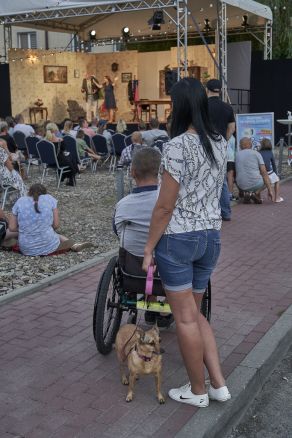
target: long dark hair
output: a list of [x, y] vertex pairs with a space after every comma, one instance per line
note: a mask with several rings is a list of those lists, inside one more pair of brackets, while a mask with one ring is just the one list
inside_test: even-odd
[[32, 197], [34, 201], [34, 208], [37, 213], [41, 213], [40, 212], [38, 205], [38, 200], [40, 195], [44, 195], [47, 194], [47, 190], [45, 186], [41, 184], [33, 184], [29, 189], [28, 195]]
[[108, 81], [110, 86], [111, 84], [112, 86], [112, 81], [110, 77], [107, 75], [105, 75], [104, 78], [106, 78]]
[[173, 104], [172, 113], [172, 118], [170, 130], [170, 134], [172, 138], [180, 135], [184, 133], [190, 128], [194, 128], [199, 136], [205, 153], [212, 165], [217, 165], [211, 143], [209, 138], [215, 141], [219, 141], [220, 137], [212, 125], [210, 120], [208, 106], [208, 98], [205, 89], [199, 80], [192, 78], [184, 78], [178, 82], [172, 87], [171, 96]]

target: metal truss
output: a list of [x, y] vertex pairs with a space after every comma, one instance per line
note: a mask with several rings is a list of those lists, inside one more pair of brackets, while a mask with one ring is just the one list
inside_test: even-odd
[[102, 14], [109, 14], [142, 10], [155, 9], [174, 8], [177, 6], [178, 0], [133, 0], [131, 1], [102, 1], [93, 6], [87, 7], [79, 7], [52, 9], [48, 9], [40, 11], [34, 11], [26, 13], [8, 16], [2, 16], [0, 24], [7, 24], [32, 23], [36, 24], [35, 22], [39, 21], [54, 20], [58, 19], [61, 22], [56, 23], [54, 27], [57, 29], [77, 32], [83, 29], [78, 25], [69, 25], [61, 21], [68, 18], [97, 15]]
[[12, 34], [11, 25], [7, 25], [7, 24], [3, 26], [4, 52], [4, 62], [8, 62], [8, 52], [10, 48], [11, 50], [12, 44]]
[[227, 12], [226, 14], [227, 6], [224, 1], [220, 1], [218, 5], [218, 20], [217, 24], [218, 48], [219, 61], [220, 71], [220, 77], [222, 84], [222, 100], [227, 101], [228, 100], [227, 85]]
[[188, 67], [187, 55], [188, 37], [188, 13], [187, 0], [177, 0], [176, 13], [177, 40], [177, 79], [179, 80], [181, 76], [181, 70], [183, 69], [185, 77], [187, 77]]
[[267, 60], [271, 60], [272, 58], [272, 22], [269, 20], [266, 21], [264, 36], [264, 59]]

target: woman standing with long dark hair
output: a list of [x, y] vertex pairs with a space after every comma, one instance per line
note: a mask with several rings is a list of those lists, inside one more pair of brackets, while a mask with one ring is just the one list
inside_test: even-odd
[[[210, 399], [225, 401], [230, 398], [221, 370], [216, 343], [211, 327], [200, 311], [202, 298], [218, 259], [220, 251], [221, 212], [219, 203], [226, 167], [226, 140], [216, 133], [210, 123], [207, 97], [204, 87], [197, 79], [187, 78], [178, 82], [172, 89], [173, 112], [170, 132], [172, 139], [164, 146], [162, 159], [163, 171], [160, 193], [152, 217], [148, 240], [145, 247], [144, 270], [154, 263], [153, 256], [154, 250], [158, 268], [175, 321], [179, 347], [186, 367], [190, 382], [183, 386], [169, 391], [169, 396], [177, 401], [200, 407], [207, 407]], [[208, 370], [211, 384], [207, 393], [205, 386], [204, 363]]]
[[117, 77], [112, 81], [109, 76], [105, 76], [104, 79], [104, 106], [105, 108], [108, 112], [108, 122], [111, 123], [114, 121], [115, 112], [116, 108], [116, 102], [114, 93], [114, 89], [116, 82], [118, 78]]

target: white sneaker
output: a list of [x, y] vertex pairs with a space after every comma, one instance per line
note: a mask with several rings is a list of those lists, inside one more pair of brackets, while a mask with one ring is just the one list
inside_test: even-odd
[[208, 391], [209, 398], [216, 401], [223, 402], [229, 400], [231, 397], [231, 395], [226, 385], [217, 389], [213, 388], [211, 384]]
[[207, 407], [209, 404], [209, 399], [208, 394], [197, 395], [193, 393], [192, 394], [190, 382], [189, 383], [179, 388], [173, 389], [172, 389], [168, 392], [169, 397], [176, 401], [188, 404], [199, 407]]

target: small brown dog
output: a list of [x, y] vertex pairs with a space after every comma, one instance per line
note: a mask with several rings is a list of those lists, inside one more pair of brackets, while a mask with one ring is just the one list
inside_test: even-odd
[[[154, 374], [155, 376], [157, 398], [160, 404], [166, 403], [161, 391], [161, 381], [162, 359], [160, 351], [160, 340], [158, 327], [156, 326], [145, 332], [133, 324], [126, 324], [119, 329], [116, 337], [115, 346], [119, 363], [120, 363], [121, 377], [122, 384], [129, 385], [126, 401], [128, 402], [132, 401], [135, 382], [139, 375], [146, 374]], [[129, 380], [127, 377], [125, 371], [125, 362], [127, 362], [129, 373]]]

